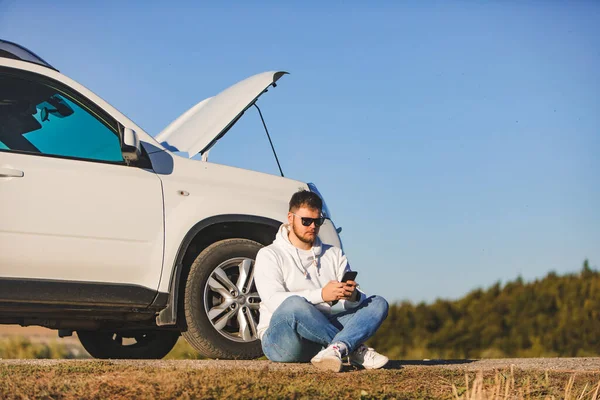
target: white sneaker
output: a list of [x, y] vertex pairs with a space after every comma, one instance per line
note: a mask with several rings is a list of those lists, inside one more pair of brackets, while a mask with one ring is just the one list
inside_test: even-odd
[[366, 369], [377, 369], [383, 367], [390, 360], [385, 356], [378, 353], [372, 348], [367, 347], [363, 344], [358, 347], [355, 351], [351, 353], [349, 357], [351, 364], [352, 364], [364, 367]]
[[311, 363], [320, 370], [336, 372], [340, 372], [342, 367], [342, 359], [339, 347], [333, 344], [322, 350], [316, 355], [311, 359]]

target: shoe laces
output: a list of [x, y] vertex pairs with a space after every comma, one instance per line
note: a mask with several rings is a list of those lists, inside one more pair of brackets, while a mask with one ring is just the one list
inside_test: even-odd
[[363, 356], [366, 359], [374, 359], [375, 355], [374, 349], [366, 346], [365, 345], [361, 345], [357, 350], [357, 352], [358, 354]]
[[340, 349], [337, 345], [333, 345], [332, 348], [337, 356], [341, 359], [342, 357]]

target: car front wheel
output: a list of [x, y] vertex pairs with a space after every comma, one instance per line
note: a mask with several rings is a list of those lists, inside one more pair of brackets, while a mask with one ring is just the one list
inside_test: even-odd
[[189, 343], [203, 355], [210, 358], [233, 359], [252, 359], [262, 356], [261, 344], [257, 332], [260, 300], [254, 282], [254, 262], [262, 244], [246, 239], [226, 239], [213, 244], [201, 252], [192, 264], [185, 287], [183, 314], [187, 328], [182, 334]]

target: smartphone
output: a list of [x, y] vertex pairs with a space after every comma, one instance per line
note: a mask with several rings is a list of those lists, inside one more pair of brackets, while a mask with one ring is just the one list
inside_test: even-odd
[[343, 276], [341, 282], [346, 283], [344, 282], [351, 281], [355, 281], [356, 277], [358, 273], [357, 271], [346, 271]]

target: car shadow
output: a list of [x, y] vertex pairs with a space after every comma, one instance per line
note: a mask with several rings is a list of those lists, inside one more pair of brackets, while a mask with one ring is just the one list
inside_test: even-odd
[[[397, 370], [401, 369], [405, 366], [435, 366], [454, 365], [467, 364], [472, 363], [478, 361], [477, 359], [433, 359], [429, 360], [391, 360], [383, 367], [380, 369], [389, 370]], [[345, 366], [344, 369], [346, 371], [350, 371], [358, 369], [364, 369], [359, 367], [353, 366]]]

